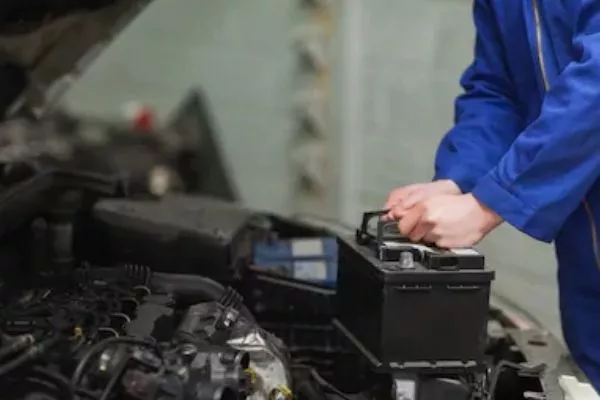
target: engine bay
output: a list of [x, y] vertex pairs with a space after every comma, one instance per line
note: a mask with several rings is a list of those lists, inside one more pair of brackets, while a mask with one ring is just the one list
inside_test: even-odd
[[83, 268], [76, 270], [73, 280], [61, 290], [41, 289], [23, 291], [21, 296], [11, 293], [8, 301], [4, 303], [2, 356], [4, 360], [2, 386], [11, 399], [71, 399], [75, 398], [104, 399], [120, 398], [143, 399], [203, 399], [266, 398], [289, 393], [291, 385], [287, 359], [281, 342], [258, 326], [236, 292], [210, 280], [197, 279], [195, 290], [178, 294], [176, 281], [166, 275], [153, 277], [149, 268], [131, 265], [113, 269]]
[[[312, 216], [286, 216], [250, 209], [231, 201], [224, 168], [217, 167], [205, 110], [199, 93], [190, 94], [172, 123], [163, 129], [130, 129], [60, 115], [35, 123], [5, 125], [0, 162], [0, 384], [4, 400], [153, 400], [252, 399], [259, 400], [392, 399], [396, 400], [475, 399], [563, 399], [564, 383], [586, 381], [558, 342], [534, 321], [492, 293], [494, 273], [485, 265], [485, 256], [472, 249], [436, 249], [423, 243], [409, 243], [381, 219], [381, 211], [364, 213], [362, 226], [354, 227]], [[172, 172], [173, 182], [156, 185], [156, 166]], [[208, 189], [218, 194], [212, 197], [199, 194]], [[193, 152], [200, 140], [204, 152]], [[141, 168], [133, 160], [145, 160]]]
[[[523, 331], [498, 309], [490, 308], [486, 314], [485, 361], [481, 368], [445, 369], [421, 373], [419, 368], [384, 371], [373, 368], [365, 357], [343, 341], [333, 322], [336, 316], [336, 289], [327, 283], [294, 277], [284, 272], [255, 265], [251, 257], [253, 242], [320, 238], [334, 235], [333, 230], [298, 220], [245, 210], [235, 204], [191, 195], [174, 195], [161, 199], [103, 199], [81, 207], [69, 222], [53, 225], [52, 219], [38, 219], [17, 229], [3, 241], [3, 259], [13, 267], [3, 269], [0, 362], [0, 384], [5, 398], [19, 400], [108, 399], [316, 399], [409, 398], [400, 385], [412, 382], [418, 387], [413, 399], [478, 399], [553, 398], [544, 381], [549, 364], [528, 358], [515, 339]], [[239, 223], [224, 220], [202, 219], [202, 215], [234, 215], [223, 210], [237, 210]], [[542, 335], [531, 346], [541, 348], [552, 346]], [[195, 258], [193, 248], [203, 251], [202, 259]], [[193, 215], [196, 236], [188, 229]], [[152, 265], [135, 262], [156, 259]]]

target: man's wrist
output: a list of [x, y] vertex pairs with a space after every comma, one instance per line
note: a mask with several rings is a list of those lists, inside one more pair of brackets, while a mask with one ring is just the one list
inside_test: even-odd
[[483, 218], [482, 219], [483, 223], [483, 227], [482, 227], [485, 232], [488, 232], [504, 222], [503, 218], [493, 210], [481, 202], [475, 197], [473, 197], [478, 204], [481, 210]]
[[450, 179], [439, 179], [441, 180], [435, 181], [439, 183], [437, 184], [443, 185], [444, 192], [448, 194], [453, 194], [457, 195], [462, 194], [462, 192], [460, 188], [457, 184], [457, 183]]

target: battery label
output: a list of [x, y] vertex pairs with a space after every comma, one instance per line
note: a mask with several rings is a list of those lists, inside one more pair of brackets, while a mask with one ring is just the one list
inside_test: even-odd
[[314, 239], [310, 238], [311, 239], [293, 239], [291, 242], [291, 252], [294, 257], [322, 256], [323, 256], [324, 250], [323, 241], [319, 238]]
[[303, 280], [320, 281], [327, 280], [328, 276], [327, 271], [327, 263], [324, 261], [295, 261], [294, 266], [293, 277], [296, 279]]

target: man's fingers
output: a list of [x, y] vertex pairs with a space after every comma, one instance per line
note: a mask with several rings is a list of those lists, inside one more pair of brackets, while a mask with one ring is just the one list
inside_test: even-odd
[[402, 189], [403, 188], [399, 189], [395, 189], [390, 192], [383, 206], [383, 209], [391, 209], [397, 202], [401, 197]]
[[399, 219], [403, 217], [406, 212], [420, 202], [425, 196], [424, 192], [415, 187], [411, 187], [413, 188], [408, 188], [403, 192], [401, 197], [397, 198], [394, 203], [390, 203], [389, 207], [383, 209], [388, 209], [390, 210], [383, 220], [390, 220]]
[[435, 243], [437, 247], [441, 248], [442, 249], [447, 249], [460, 247], [462, 246], [457, 246], [455, 245], [453, 239], [439, 238]]
[[396, 219], [392, 210], [389, 210], [387, 214], [385, 214], [382, 218], [383, 221], [390, 221]]
[[388, 216], [389, 220], [398, 220], [404, 217], [404, 215], [410, 210], [406, 208], [401, 204], [398, 204], [390, 209]]
[[429, 233], [433, 227], [433, 225], [424, 221], [423, 218], [420, 218], [417, 224], [408, 237], [411, 241], [416, 242], [421, 242], [425, 237]]
[[398, 227], [399, 231], [405, 236], [409, 236], [415, 228], [419, 222], [424, 211], [421, 206], [417, 205], [403, 215], [399, 222]]
[[404, 207], [400, 205], [397, 205], [388, 210], [390, 211], [381, 218], [385, 221], [390, 221], [397, 220], [401, 219], [408, 210], [404, 208]]
[[400, 202], [407, 196], [419, 188], [419, 185], [411, 185], [399, 188], [392, 191], [389, 195], [384, 205], [383, 209], [390, 209], [395, 206]]
[[433, 232], [435, 231], [429, 231], [422, 239], [423, 242], [437, 245], [438, 241], [440, 241], [441, 237], [441, 236], [435, 233]]
[[414, 191], [408, 194], [402, 199], [400, 204], [406, 209], [409, 209], [413, 207], [422, 201], [425, 200], [426, 194], [425, 192], [421, 190], [422, 191]]

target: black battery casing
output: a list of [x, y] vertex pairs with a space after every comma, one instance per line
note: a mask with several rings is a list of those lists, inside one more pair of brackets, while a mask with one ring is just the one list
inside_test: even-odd
[[[457, 252], [451, 257], [445, 252], [444, 260], [455, 260], [452, 264], [439, 268], [442, 253], [424, 256], [409, 269], [400, 269], [397, 261], [381, 261], [381, 250], [365, 244], [359, 245], [354, 237], [339, 238], [339, 254], [338, 285], [336, 297], [337, 317], [334, 322], [344, 338], [377, 368], [414, 370], [422, 372], [449, 372], [478, 368], [483, 365], [490, 286], [495, 274], [483, 267], [483, 257], [473, 250]], [[405, 242], [407, 250], [411, 244]]]

